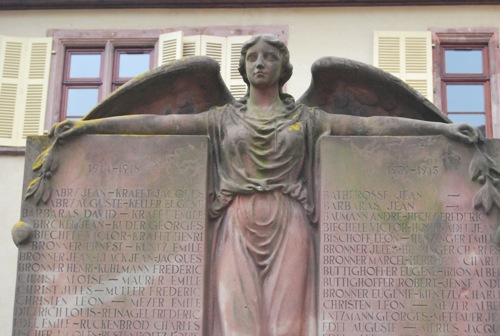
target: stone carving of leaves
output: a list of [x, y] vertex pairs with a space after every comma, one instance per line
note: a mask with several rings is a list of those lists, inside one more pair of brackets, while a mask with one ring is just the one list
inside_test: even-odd
[[488, 155], [487, 150], [483, 143], [478, 143], [476, 146], [476, 151], [469, 167], [469, 175], [472, 181], [476, 181], [483, 185], [476, 194], [473, 199], [473, 206], [477, 209], [482, 208], [487, 213], [489, 213], [493, 205], [500, 208], [500, 191], [498, 190], [498, 186], [500, 179], [500, 171], [495, 167], [496, 165], [495, 161]]
[[26, 193], [25, 199], [32, 197], [37, 205], [41, 202], [47, 203], [50, 198], [52, 190], [51, 189], [50, 178], [57, 168], [58, 164], [56, 157], [57, 149], [57, 140], [56, 140], [37, 156], [32, 166], [32, 171], [38, 172], [38, 176], [33, 179], [29, 184]]

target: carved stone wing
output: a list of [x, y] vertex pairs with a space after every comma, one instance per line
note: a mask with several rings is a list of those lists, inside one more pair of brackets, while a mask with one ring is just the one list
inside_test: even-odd
[[199, 56], [179, 60], [156, 68], [133, 79], [114, 92], [88, 113], [83, 119], [88, 120], [121, 115], [140, 114], [193, 114], [205, 111], [214, 106], [221, 106], [234, 100], [221, 77], [219, 64], [214, 60], [208, 57]]
[[360, 116], [394, 116], [438, 122], [451, 122], [448, 118], [434, 105], [410, 86], [392, 75], [372, 66], [363, 63], [341, 58], [331, 57], [327, 57], [317, 60], [312, 66], [312, 79], [310, 87], [298, 101], [308, 106], [318, 107], [330, 113]]

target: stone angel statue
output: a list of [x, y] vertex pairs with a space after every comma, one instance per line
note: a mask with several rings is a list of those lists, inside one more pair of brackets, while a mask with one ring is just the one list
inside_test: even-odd
[[[80, 134], [162, 134], [209, 135], [212, 161], [210, 211], [214, 224], [210, 271], [211, 281], [209, 292], [210, 305], [208, 335], [316, 335], [315, 308], [316, 264], [314, 234], [316, 219], [315, 180], [316, 144], [323, 135], [367, 136], [376, 135], [441, 135], [468, 144], [477, 144], [481, 137], [477, 129], [465, 124], [453, 124], [427, 100], [396, 78], [370, 66], [342, 59], [324, 58], [313, 64], [312, 85], [298, 101], [282, 91], [292, 74], [289, 51], [283, 42], [271, 35], [257, 35], [243, 45], [238, 69], [248, 86], [247, 94], [239, 101], [233, 98], [220, 77], [218, 63], [206, 57], [195, 57], [162, 66], [129, 82], [95, 108], [82, 121], [65, 121], [55, 126], [51, 133], [54, 144], [34, 162], [41, 178], [29, 186], [28, 196], [42, 202], [50, 196], [50, 190], [43, 182], [55, 163], [51, 153], [55, 147]], [[475, 177], [485, 173], [479, 168]]]

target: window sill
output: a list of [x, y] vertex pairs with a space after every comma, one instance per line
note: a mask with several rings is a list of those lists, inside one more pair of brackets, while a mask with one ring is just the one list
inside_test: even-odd
[[24, 147], [16, 147], [4, 146], [0, 146], [0, 157], [3, 156], [24, 156], [26, 151], [26, 148]]

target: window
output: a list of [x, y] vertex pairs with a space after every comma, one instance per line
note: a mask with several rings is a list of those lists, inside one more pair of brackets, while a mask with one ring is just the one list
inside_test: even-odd
[[155, 50], [161, 30], [52, 30], [47, 33], [53, 40], [53, 56], [50, 71], [49, 99], [47, 103], [48, 116], [45, 121], [45, 130], [49, 129], [56, 123], [67, 118], [78, 119], [84, 116], [97, 104], [117, 88], [133, 77], [155, 66]]
[[465, 32], [433, 29], [434, 50], [435, 101], [436, 105], [443, 110], [453, 122], [464, 122], [479, 127], [487, 137], [494, 137], [494, 116], [498, 111], [498, 95], [492, 94], [492, 85], [491, 81], [494, 76], [494, 66], [497, 56], [497, 47], [492, 48], [498, 41], [497, 35], [495, 31], [469, 29]]
[[120, 48], [115, 50], [112, 90], [115, 90], [129, 80], [146, 71], [152, 69], [154, 65], [153, 48]]
[[[153, 66], [153, 46], [148, 47], [118, 47], [108, 51], [105, 47], [101, 48], [67, 48], [65, 54], [65, 60], [62, 89], [61, 120], [68, 119], [80, 119], [90, 111], [105, 96], [119, 87], [132, 78], [152, 68]], [[107, 58], [112, 61], [111, 72], [106, 72], [104, 62]], [[113, 53], [113, 57], [107, 57], [106, 53]], [[103, 83], [108, 83], [106, 87]]]
[[443, 103], [442, 109], [453, 122], [464, 122], [480, 128], [484, 134], [491, 135], [491, 122], [488, 120], [492, 114], [486, 112], [490, 109], [486, 106], [490, 100], [489, 97], [490, 88], [489, 83], [489, 71], [486, 46], [466, 45], [442, 44], [440, 52], [441, 76], [441, 88]]
[[103, 50], [78, 50], [68, 49], [66, 52], [63, 88], [63, 98], [61, 119], [73, 119], [80, 118], [95, 105], [99, 100], [99, 94], [102, 83], [102, 76], [101, 72], [102, 64], [102, 56]]

